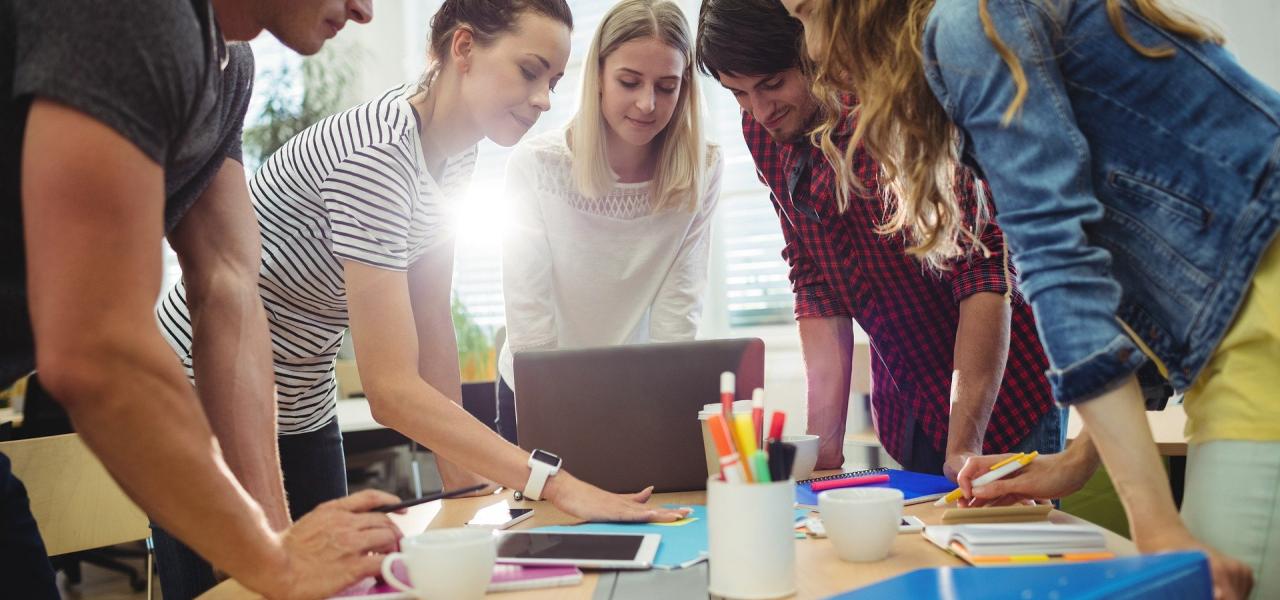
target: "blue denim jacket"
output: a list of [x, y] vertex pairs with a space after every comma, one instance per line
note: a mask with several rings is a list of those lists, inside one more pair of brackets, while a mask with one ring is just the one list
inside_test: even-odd
[[1021, 111], [1007, 128], [1000, 121], [1015, 92], [1012, 76], [982, 30], [977, 0], [939, 0], [929, 16], [924, 39], [925, 71], [933, 91], [961, 131], [964, 161], [981, 172], [990, 184], [999, 219], [1014, 252], [1023, 292], [1030, 300], [1050, 363], [1049, 377], [1059, 402], [1070, 403], [1095, 398], [1138, 368], [1146, 358], [1118, 321], [1128, 325], [1169, 368], [1171, 383], [1180, 390], [1189, 386], [1223, 337], [1240, 304], [1258, 260], [1276, 233], [1280, 212], [1280, 94], [1253, 78], [1221, 46], [1195, 43], [1160, 30], [1125, 5], [1128, 29], [1142, 45], [1176, 48], [1173, 58], [1147, 60], [1116, 34], [1106, 16], [1104, 0], [991, 0], [988, 5], [1000, 37], [1021, 59], [1031, 88]]

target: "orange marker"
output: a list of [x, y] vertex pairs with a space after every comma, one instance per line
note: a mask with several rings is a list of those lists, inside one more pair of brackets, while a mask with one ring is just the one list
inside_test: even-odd
[[730, 438], [728, 424], [721, 415], [711, 415], [708, 419], [708, 425], [719, 456], [721, 475], [722, 479], [729, 483], [741, 483], [746, 480], [743, 467], [735, 448]]

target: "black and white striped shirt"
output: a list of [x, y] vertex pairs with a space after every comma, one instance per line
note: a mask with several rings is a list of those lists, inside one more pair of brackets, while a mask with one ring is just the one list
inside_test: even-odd
[[[453, 205], [464, 193], [475, 164], [475, 147], [447, 161], [439, 184], [425, 170], [416, 111], [407, 103], [417, 86], [410, 84], [392, 89], [373, 100], [327, 118], [299, 133], [268, 159], [250, 181], [250, 191], [262, 238], [262, 260], [259, 285], [270, 327], [279, 408], [278, 421], [280, 434], [306, 433], [323, 427], [336, 415], [334, 361], [349, 323], [342, 259], [403, 272], [431, 246], [452, 242]], [[181, 281], [162, 300], [156, 309], [161, 328], [191, 377], [191, 325], [185, 302], [185, 290]]]

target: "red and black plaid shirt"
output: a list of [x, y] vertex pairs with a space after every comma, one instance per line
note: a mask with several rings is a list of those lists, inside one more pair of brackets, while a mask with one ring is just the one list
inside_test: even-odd
[[[900, 235], [886, 236], [874, 231], [885, 215], [884, 203], [855, 197], [844, 215], [837, 211], [834, 171], [819, 149], [806, 142], [779, 144], [748, 114], [743, 115], [743, 133], [762, 180], [770, 189], [786, 242], [782, 255], [789, 265], [797, 317], [851, 317], [867, 332], [871, 343], [872, 404], [878, 437], [895, 460], [909, 452], [912, 425], [916, 422], [938, 452], [945, 452], [955, 343], [960, 301], [978, 292], [1008, 293], [1012, 277], [1005, 262], [1002, 231], [992, 222], [980, 236], [992, 255], [959, 261], [947, 272], [935, 272], [905, 253], [905, 241]], [[1030, 307], [1013, 292], [1010, 348], [1003, 380], [984, 439], [983, 453], [1004, 453], [1023, 439], [1052, 405], [1051, 391], [1044, 374], [1049, 365], [1040, 345]], [[879, 198], [878, 165], [864, 150], [854, 154], [855, 170], [870, 197]], [[846, 146], [853, 127], [846, 125], [837, 141]], [[977, 202], [970, 188], [966, 201]]]

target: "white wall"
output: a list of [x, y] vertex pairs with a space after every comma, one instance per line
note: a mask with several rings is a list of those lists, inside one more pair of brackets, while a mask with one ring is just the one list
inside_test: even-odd
[[1236, 54], [1241, 63], [1256, 76], [1273, 87], [1280, 89], [1280, 0], [1180, 0], [1180, 4], [1187, 9], [1208, 19], [1219, 27], [1227, 39], [1227, 48]]

